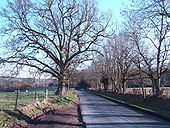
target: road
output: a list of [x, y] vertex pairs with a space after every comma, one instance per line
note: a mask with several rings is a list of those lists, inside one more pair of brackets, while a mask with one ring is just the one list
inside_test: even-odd
[[80, 103], [82, 112], [83, 120], [86, 123], [87, 127], [88, 128], [170, 128], [170, 122], [167, 122], [158, 118], [147, 114], [140, 111], [135, 110], [131, 108], [125, 106], [108, 100], [87, 92], [83, 91], [78, 91], [78, 93], [80, 97]]

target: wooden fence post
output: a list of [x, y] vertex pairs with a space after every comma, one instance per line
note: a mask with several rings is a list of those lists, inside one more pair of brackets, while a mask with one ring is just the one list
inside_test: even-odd
[[45, 99], [48, 99], [48, 89], [46, 89], [45, 94]]
[[35, 91], [34, 102], [37, 102], [38, 101], [37, 92], [38, 91]]
[[16, 90], [16, 98], [15, 107], [15, 111], [17, 109], [18, 105], [19, 94], [19, 90]]

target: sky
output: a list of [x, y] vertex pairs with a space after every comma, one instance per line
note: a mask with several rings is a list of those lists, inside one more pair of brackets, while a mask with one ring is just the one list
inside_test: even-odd
[[[122, 16], [120, 14], [121, 9], [123, 9], [126, 5], [130, 5], [131, 1], [130, 3], [131, 0], [96, 0], [98, 3], [99, 9], [103, 11], [107, 11], [110, 10], [113, 14], [113, 15], [117, 21], [121, 21], [122, 20]], [[0, 8], [5, 6], [5, 5], [7, 2], [7, 0], [0, 0]], [[12, 1], [14, 0], [9, 0]], [[30, 0], [32, 1], [34, 0]], [[37, 1], [39, 0], [35, 0]]]
[[119, 23], [123, 21], [123, 17], [120, 15], [122, 14], [120, 14], [124, 7], [125, 8], [126, 6], [130, 6], [131, 2], [131, 0], [97, 0], [98, 2], [99, 9], [105, 11], [109, 10], [110, 11], [113, 13], [113, 20], [115, 20]]
[[[122, 23], [123, 19], [123, 18], [120, 13], [122, 9], [126, 7], [127, 6], [129, 6], [131, 2], [130, 1], [132, 0], [97, 0], [98, 4], [99, 10], [104, 11], [111, 11], [113, 15], [113, 22], [116, 22], [118, 25]], [[4, 7], [5, 7], [6, 4], [8, 0], [0, 0], [0, 9]], [[2, 50], [2, 49], [0, 46], [0, 54]], [[12, 0], [11, 0], [9, 1], [14, 1]], [[39, 0], [35, 0], [37, 1]]]

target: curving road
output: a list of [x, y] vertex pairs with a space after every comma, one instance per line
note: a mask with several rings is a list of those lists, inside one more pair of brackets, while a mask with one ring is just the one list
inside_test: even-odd
[[80, 97], [80, 103], [82, 112], [83, 120], [86, 123], [87, 127], [88, 128], [170, 128], [170, 123], [155, 117], [141, 112], [127, 107], [123, 105], [116, 103], [100, 97], [93, 94], [88, 93], [83, 91], [78, 91], [78, 93]]

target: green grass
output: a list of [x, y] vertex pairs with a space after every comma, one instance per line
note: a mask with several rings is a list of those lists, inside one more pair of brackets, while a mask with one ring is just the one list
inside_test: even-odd
[[[10, 110], [14, 109], [15, 105], [16, 97], [16, 92], [1, 92], [0, 95], [0, 110], [6, 109], [10, 109]], [[33, 92], [19, 92], [19, 95], [18, 108], [23, 107], [34, 102], [35, 100], [35, 92], [31, 91]], [[45, 97], [45, 91], [37, 91], [37, 97], [38, 101], [42, 101]], [[48, 93], [48, 97], [50, 98], [55, 97], [55, 91], [49, 91]]]
[[[34, 99], [34, 92], [20, 92], [20, 98], [19, 109], [17, 110], [13, 110], [14, 103], [13, 103], [15, 99], [15, 93], [0, 93], [0, 98], [2, 98], [1, 101], [5, 101], [6, 98], [8, 102], [3, 102], [3, 105], [1, 105], [0, 118], [0, 128], [4, 128], [4, 126], [13, 124], [14, 120], [18, 120], [21, 122], [26, 122], [30, 121], [30, 118], [37, 113], [43, 113], [43, 110], [48, 107], [49, 108], [59, 108], [68, 106], [74, 103], [76, 103], [75, 102], [77, 98], [77, 94], [75, 91], [71, 91], [62, 96], [58, 96], [54, 95], [54, 92], [49, 92], [49, 99], [47, 100], [43, 100], [45, 96], [43, 92], [42, 91], [38, 91], [37, 94], [39, 98], [39, 101], [41, 98], [41, 102], [33, 103]], [[10, 100], [10, 104], [9, 102]], [[5, 108], [7, 109], [4, 109]]]
[[62, 107], [67, 106], [75, 102], [75, 100], [77, 96], [76, 92], [72, 91], [72, 92], [65, 94], [67, 95], [61, 96], [53, 100], [52, 100], [51, 104], [52, 102], [51, 106], [54, 107]]
[[49, 108], [59, 108], [66, 107], [76, 102], [77, 98], [77, 93], [75, 91], [71, 91], [62, 96], [58, 96], [54, 98], [54, 96], [52, 99], [52, 97], [48, 100], [47, 101], [45, 100], [41, 102], [39, 102], [36, 104], [30, 105], [32, 106], [27, 106], [19, 110], [23, 113], [23, 114], [30, 117], [34, 115], [36, 114], [34, 113], [39, 113], [43, 112], [44, 109]]
[[[13, 120], [13, 118], [4, 112], [9, 111], [14, 112], [16, 97], [16, 92], [0, 92], [0, 128], [2, 128], [6, 126], [7, 125], [8, 125], [12, 124]], [[16, 108], [20, 109], [30, 104], [33, 104], [35, 101], [35, 93], [34, 91], [30, 91], [28, 92], [19, 92], [19, 94], [18, 107]], [[36, 91], [37, 95], [38, 101], [43, 101], [45, 97], [45, 91]], [[56, 91], [49, 91], [48, 93], [48, 97], [50, 98], [54, 98], [56, 97], [55, 92]], [[35, 109], [37, 112], [39, 111]]]
[[0, 112], [0, 128], [3, 128], [7, 126], [7, 125], [11, 125], [13, 121], [13, 119], [9, 116], [2, 112]]
[[158, 114], [166, 118], [170, 119], [170, 99], [165, 99], [157, 97], [156, 99], [153, 97], [148, 97], [144, 100], [141, 96], [137, 95], [127, 94], [117, 94], [109, 92], [106, 93], [102, 92], [92, 92], [94, 93], [98, 95], [99, 95], [112, 99], [121, 103], [123, 103], [127, 104], [131, 106], [137, 107], [137, 108], [141, 109], [154, 113]]

